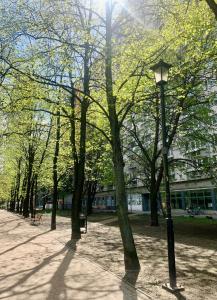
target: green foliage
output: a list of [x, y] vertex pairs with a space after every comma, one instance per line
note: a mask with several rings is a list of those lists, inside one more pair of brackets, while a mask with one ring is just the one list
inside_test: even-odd
[[[55, 119], [58, 102], [61, 109], [61, 132], [60, 149], [58, 165], [59, 185], [60, 190], [66, 190], [73, 180], [73, 146], [79, 158], [81, 104], [84, 99], [88, 99], [89, 103], [87, 118], [86, 163], [86, 179], [101, 181], [104, 185], [113, 182], [110, 126], [106, 101], [104, 51], [105, 42], [104, 15], [98, 16], [94, 9], [91, 21], [83, 17], [89, 10], [87, 1], [70, 1], [58, 2], [53, 5], [48, 0], [28, 4], [17, 0], [6, 7], [4, 1], [0, 4], [5, 16], [1, 18], [2, 51], [1, 56], [1, 112], [3, 120], [1, 135], [5, 136], [1, 144], [1, 172], [0, 189], [2, 197], [9, 198], [17, 172], [17, 160], [22, 157], [22, 181], [24, 177], [28, 155], [28, 148], [31, 144], [35, 150], [34, 171], [39, 174], [39, 186], [51, 191], [52, 185], [52, 167], [55, 139], [55, 124], [50, 121]], [[212, 104], [216, 97], [209, 84], [216, 71], [216, 55], [217, 51], [216, 32], [216, 20], [204, 1], [189, 1], [161, 0], [156, 5], [153, 26], [144, 26], [140, 18], [134, 19], [125, 12], [120, 10], [114, 15], [114, 29], [112, 41], [113, 67], [113, 87], [119, 124], [124, 126], [121, 131], [123, 146], [132, 142], [127, 131], [133, 122], [142, 124], [144, 128], [139, 137], [147, 152], [151, 156], [154, 150], [154, 142], [150, 138], [149, 130], [154, 131], [156, 120], [159, 116], [156, 87], [150, 66], [161, 57], [173, 65], [167, 90], [167, 115], [169, 133], [173, 128], [174, 116], [180, 113], [183, 117], [177, 128], [177, 142], [182, 148], [186, 143], [186, 139], [207, 140], [207, 126], [212, 129], [213, 123], [210, 117], [212, 110], [208, 104]], [[85, 45], [89, 45], [89, 65], [91, 80], [89, 95], [85, 95], [83, 86]], [[70, 119], [74, 113], [76, 134], [74, 146], [71, 142]], [[41, 158], [46, 147], [46, 140], [51, 125], [51, 135], [43, 162], [40, 167]], [[70, 103], [75, 88], [76, 99], [74, 108]], [[139, 159], [147, 166], [144, 155]], [[140, 15], [145, 17], [145, 11], [140, 10]], [[200, 125], [201, 131], [197, 130]]]

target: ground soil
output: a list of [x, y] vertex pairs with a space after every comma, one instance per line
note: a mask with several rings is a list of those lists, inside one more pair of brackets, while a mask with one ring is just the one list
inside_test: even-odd
[[[70, 278], [74, 276], [73, 269], [78, 263], [77, 259], [87, 259], [85, 263], [79, 264], [78, 273], [82, 281], [81, 271], [85, 274], [89, 262], [96, 264], [96, 271], [98, 265], [114, 274], [120, 278], [119, 282], [128, 281], [144, 294], [146, 299], [160, 299], [164, 300], [177, 299], [200, 300], [205, 299], [212, 300], [217, 299], [217, 221], [202, 219], [178, 217], [174, 219], [174, 224], [176, 247], [177, 282], [185, 287], [185, 291], [173, 295], [162, 289], [162, 285], [168, 281], [166, 226], [165, 220], [161, 218], [159, 227], [150, 227], [149, 216], [141, 215], [129, 215], [133, 230], [137, 250], [141, 265], [140, 273], [125, 273], [124, 267], [122, 246], [119, 229], [117, 223], [117, 218], [115, 214], [94, 214], [88, 218], [88, 231], [76, 245], [76, 261], [72, 255], [64, 248], [64, 253], [58, 254], [61, 249], [68, 243], [71, 234], [69, 217], [57, 217], [57, 231], [49, 231], [50, 225], [50, 214], [43, 215], [43, 223], [32, 227], [29, 219], [25, 220], [19, 216], [6, 213], [5, 220], [1, 220], [1, 235], [3, 239], [1, 243], [1, 255], [2, 261], [1, 266], [6, 274], [0, 276], [0, 283], [4, 284], [4, 291], [0, 299], [45, 299], [54, 300], [65, 299], [68, 291], [75, 293], [73, 282]], [[138, 292], [129, 295], [129, 291], [122, 293], [121, 299], [127, 299], [132, 300], [141, 299]], [[100, 283], [101, 292], [108, 282], [109, 275], [105, 275]], [[51, 278], [46, 284], [40, 280], [46, 274]], [[63, 268], [65, 274], [62, 289], [58, 289], [63, 273]], [[91, 287], [87, 293], [94, 292], [94, 278], [91, 279]], [[47, 295], [52, 283], [55, 288], [55, 293]], [[63, 263], [70, 256], [73, 265]], [[77, 288], [78, 299], [89, 299], [85, 296], [79, 298], [80, 287]], [[29, 257], [30, 261], [26, 259], [26, 252], [31, 253]], [[98, 275], [98, 282], [103, 273], [99, 271]], [[47, 296], [44, 298], [40, 296], [42, 292]], [[97, 299], [111, 299], [106, 296]], [[37, 272], [45, 268], [47, 272]], [[51, 269], [57, 263], [57, 269]], [[114, 300], [119, 299], [114, 293]], [[27, 286], [30, 297], [26, 293]], [[39, 291], [35, 298], [35, 290]], [[66, 281], [69, 288], [65, 287]], [[32, 293], [34, 290], [34, 298]]]
[[32, 223], [29, 219], [25, 219], [18, 215], [6, 211], [0, 210], [0, 295], [0, 299], [11, 300], [99, 300], [149, 300], [150, 297], [139, 291], [114, 274], [103, 269], [99, 264], [80, 255], [76, 248], [76, 239], [67, 244], [70, 234], [69, 223], [65, 220], [58, 219], [58, 230], [49, 231], [50, 216], [44, 218], [44, 224], [36, 226], [36, 222]]
[[[99, 264], [104, 268], [114, 273], [121, 278], [125, 278], [146, 294], [150, 296], [150, 299], [161, 299], [165, 300], [176, 299], [200, 300], [205, 299], [212, 300], [217, 299], [217, 222], [211, 220], [203, 221], [187, 218], [175, 218], [174, 222], [177, 276], [177, 282], [185, 287], [185, 291], [173, 295], [162, 289], [162, 285], [168, 281], [167, 249], [165, 220], [160, 219], [160, 227], [151, 227], [149, 224], [149, 217], [144, 215], [130, 215], [135, 241], [141, 265], [141, 272], [130, 277], [125, 274], [123, 258], [122, 244], [115, 214], [103, 214], [94, 214], [88, 218], [88, 232], [82, 236], [77, 248], [77, 253]], [[58, 217], [57, 230], [63, 231], [62, 242], [67, 239], [66, 227], [69, 231], [70, 222], [69, 218]], [[49, 226], [49, 216], [45, 216], [43, 226]]]

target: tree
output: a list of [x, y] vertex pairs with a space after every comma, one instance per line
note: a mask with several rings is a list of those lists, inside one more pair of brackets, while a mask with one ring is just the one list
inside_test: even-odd
[[[205, 7], [198, 7], [194, 5], [188, 8], [188, 17], [186, 22], [186, 12], [185, 7], [176, 5], [174, 10], [170, 9], [171, 15], [167, 13], [166, 22], [161, 15], [163, 26], [158, 35], [158, 41], [155, 49], [154, 42], [151, 46], [149, 51], [146, 46], [146, 52], [156, 51], [159, 47], [160, 38], [163, 37], [162, 44], [166, 41], [163, 52], [165, 60], [172, 62], [174, 66], [173, 72], [170, 77], [167, 96], [167, 137], [168, 148], [170, 148], [174, 142], [178, 143], [183, 134], [186, 129], [187, 124], [192, 127], [192, 121], [194, 117], [202, 119], [210, 110], [207, 106], [212, 97], [211, 93], [208, 94], [205, 90], [208, 74], [213, 72], [213, 57], [214, 53], [208, 50], [213, 47], [213, 36], [215, 36], [215, 28], [211, 17], [209, 24], [204, 18]], [[161, 156], [162, 151], [160, 133], [159, 104], [158, 95], [154, 91], [150, 83], [149, 70], [145, 69], [144, 73], [147, 77], [144, 87], [149, 96], [141, 105], [137, 105], [125, 125], [127, 131], [126, 136], [131, 136], [128, 141], [129, 145], [124, 145], [129, 152], [129, 155], [136, 163], [137, 178], [142, 181], [150, 192], [151, 212], [151, 225], [158, 225], [157, 204], [157, 197], [162, 179], [163, 171], [163, 167]], [[182, 159], [175, 160], [170, 163], [182, 163], [190, 162], [190, 158]], [[134, 43], [131, 47], [136, 50], [136, 53], [132, 52], [130, 60], [132, 64], [133, 55], [138, 56], [138, 49]], [[174, 29], [175, 25], [177, 29], [176, 35], [174, 40]], [[179, 34], [184, 36], [180, 39], [178, 38]], [[194, 43], [190, 42], [193, 38]], [[197, 17], [197, 23], [194, 22]], [[197, 16], [194, 15], [196, 10]], [[177, 27], [177, 19], [179, 23]]]
[[206, 0], [207, 3], [209, 7], [212, 11], [214, 13], [216, 20], [217, 18], [217, 2], [216, 4], [215, 0]]
[[106, 28], [105, 61], [105, 71], [106, 89], [106, 93], [108, 109], [108, 114], [110, 129], [111, 139], [112, 155], [114, 175], [116, 195], [117, 210], [120, 230], [124, 249], [124, 256], [125, 268], [126, 270], [139, 269], [140, 267], [135, 246], [131, 228], [128, 216], [128, 211], [126, 194], [125, 190], [124, 169], [124, 164], [122, 152], [122, 147], [121, 143], [120, 132], [122, 121], [118, 120], [117, 103], [117, 98], [114, 94], [113, 87], [112, 64], [112, 12], [113, 8], [111, 4], [107, 0], [106, 7]]
[[53, 198], [52, 207], [51, 226], [51, 230], [55, 230], [56, 228], [56, 214], [58, 195], [58, 161], [59, 151], [60, 137], [61, 133], [60, 130], [61, 126], [60, 121], [60, 112], [59, 103], [57, 107], [56, 127], [56, 137], [54, 154], [53, 163]]
[[96, 190], [99, 185], [109, 184], [111, 185], [113, 184], [112, 163], [111, 157], [112, 153], [111, 152], [111, 148], [104, 136], [95, 128], [88, 126], [87, 130], [87, 134], [86, 149], [87, 147], [86, 156], [85, 183], [84, 190], [84, 197], [86, 197], [87, 214], [92, 214], [92, 205], [95, 198]]
[[[85, 154], [86, 126], [86, 117], [89, 104], [91, 72], [91, 68], [94, 60], [95, 52], [95, 42], [98, 25], [92, 27], [92, 9], [87, 7], [80, 1], [75, 0], [73, 6], [66, 2], [64, 6], [58, 5], [54, 7], [50, 7], [50, 1], [42, 1], [41, 6], [27, 5], [24, 3], [17, 3], [17, 11], [14, 21], [14, 28], [15, 28], [13, 44], [15, 49], [19, 52], [19, 44], [23, 37], [26, 37], [25, 57], [17, 62], [12, 56], [4, 58], [4, 62], [8, 64], [13, 70], [34, 81], [49, 87], [58, 87], [69, 93], [68, 101], [63, 104], [61, 108], [70, 122], [71, 126], [71, 144], [74, 173], [74, 185], [72, 207], [72, 238], [80, 238], [80, 228], [79, 217], [84, 180]], [[25, 22], [20, 23], [20, 17], [22, 20], [23, 10], [30, 18], [25, 18]], [[59, 73], [60, 69], [64, 69], [63, 81], [61, 84]], [[32, 70], [27, 63], [27, 61], [32, 63]], [[14, 3], [10, 8], [13, 15]], [[63, 28], [64, 35], [61, 34], [61, 28]]]

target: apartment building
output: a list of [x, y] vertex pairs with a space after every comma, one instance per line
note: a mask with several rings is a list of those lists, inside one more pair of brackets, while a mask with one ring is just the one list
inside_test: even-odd
[[[172, 146], [169, 151], [168, 156], [170, 164], [171, 203], [172, 209], [183, 210], [187, 208], [199, 208], [206, 214], [217, 213], [217, 177], [215, 177], [217, 166], [217, 106], [214, 98], [213, 102], [208, 104], [209, 108], [209, 119], [194, 125], [194, 132], [186, 132], [186, 136], [179, 138], [179, 136], [175, 139]], [[135, 153], [138, 154], [138, 146], [129, 138], [124, 138], [125, 143], [127, 143], [132, 152], [125, 153], [125, 160], [126, 188], [128, 200], [128, 207], [129, 211], [149, 211], [150, 209], [148, 184], [146, 184], [146, 175], [144, 169], [146, 167], [134, 159]], [[115, 189], [112, 186], [108, 187], [100, 187], [95, 198], [94, 207], [99, 208], [109, 209], [108, 201], [112, 200], [115, 204]], [[138, 131], [145, 132], [143, 138], [147, 143], [143, 145], [148, 147], [151, 142], [153, 132], [147, 124], [143, 123], [138, 125]], [[164, 205], [165, 199], [164, 185], [162, 180], [160, 190], [159, 199]], [[204, 138], [199, 137], [203, 130]], [[162, 147], [159, 143], [158, 147]]]

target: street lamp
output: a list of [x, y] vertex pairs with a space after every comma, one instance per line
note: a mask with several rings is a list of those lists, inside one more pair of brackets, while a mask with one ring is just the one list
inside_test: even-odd
[[162, 137], [162, 152], [164, 172], [165, 190], [166, 194], [167, 226], [167, 232], [168, 254], [169, 278], [169, 282], [162, 287], [173, 292], [184, 290], [184, 288], [180, 286], [177, 286], [176, 277], [175, 255], [174, 244], [174, 237], [173, 222], [171, 212], [170, 188], [169, 178], [168, 157], [168, 152], [166, 126], [165, 98], [164, 95], [164, 87], [168, 80], [168, 76], [171, 65], [164, 62], [165, 61], [160, 60], [160, 62], [151, 67], [152, 72], [154, 70], [156, 83], [160, 88], [160, 97], [161, 115]]

